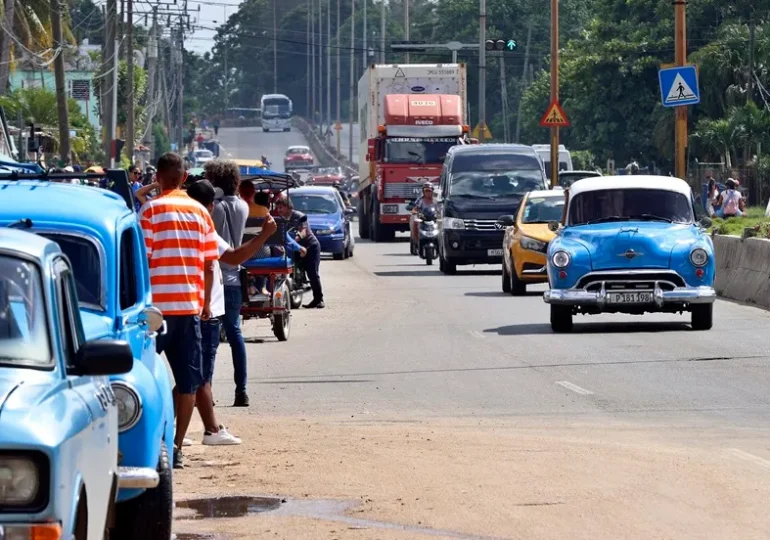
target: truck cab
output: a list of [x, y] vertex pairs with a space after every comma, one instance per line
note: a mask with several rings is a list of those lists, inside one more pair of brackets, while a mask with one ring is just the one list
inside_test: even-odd
[[384, 96], [384, 123], [377, 126], [377, 135], [368, 140], [367, 159], [372, 188], [362, 200], [359, 224], [359, 232], [362, 237], [376, 241], [391, 240], [396, 232], [409, 230], [409, 211], [406, 205], [421, 195], [421, 186], [427, 181], [437, 185], [444, 160], [451, 147], [464, 143], [469, 127], [462, 124], [463, 116], [462, 99], [455, 95], [411, 95], [393, 94]]

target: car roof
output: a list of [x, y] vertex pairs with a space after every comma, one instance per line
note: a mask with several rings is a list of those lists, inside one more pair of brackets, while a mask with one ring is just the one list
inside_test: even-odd
[[692, 192], [690, 186], [683, 180], [674, 177], [650, 175], [620, 175], [618, 176], [605, 176], [589, 178], [578, 180], [569, 188], [571, 197], [584, 192], [614, 189], [650, 189], [670, 191], [680, 193], [690, 198]]
[[287, 150], [298, 149], [305, 149], [309, 150], [309, 147], [304, 145], [292, 145], [287, 148]]
[[310, 195], [314, 194], [319, 195], [334, 195], [338, 192], [336, 188], [329, 186], [304, 186], [294, 189], [290, 190], [289, 194], [306, 194]]
[[7, 250], [16, 251], [33, 257], [39, 260], [44, 260], [49, 253], [57, 253], [61, 252], [58, 244], [40, 235], [20, 229], [6, 228], [0, 229], [0, 251]]
[[479, 144], [477, 145], [457, 145], [450, 148], [450, 152], [457, 154], [473, 153], [480, 154], [518, 153], [520, 154], [537, 155], [534, 149], [530, 146], [519, 144]]
[[31, 219], [34, 227], [35, 222], [50, 222], [75, 224], [92, 228], [98, 230], [113, 229], [118, 218], [131, 212], [123, 198], [107, 189], [78, 185], [36, 180], [0, 181], [0, 215], [3, 221], [14, 221], [18, 219]]
[[588, 174], [592, 175], [596, 177], [602, 176], [602, 173], [596, 171], [584, 170], [572, 170], [570, 171], [560, 171], [558, 176], [581, 175]]
[[564, 198], [564, 194], [563, 190], [537, 190], [528, 193], [528, 200], [534, 197], [557, 198]]

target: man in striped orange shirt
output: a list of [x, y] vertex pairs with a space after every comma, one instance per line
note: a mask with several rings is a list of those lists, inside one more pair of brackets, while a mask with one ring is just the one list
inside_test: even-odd
[[141, 206], [139, 217], [145, 240], [149, 262], [153, 304], [160, 309], [167, 324], [167, 332], [157, 337], [157, 352], [165, 352], [175, 380], [174, 399], [177, 420], [173, 460], [175, 468], [183, 468], [182, 444], [194, 410], [196, 393], [203, 384], [201, 334], [201, 319], [206, 320], [210, 318], [211, 291], [214, 277], [214, 263], [219, 257], [215, 227], [207, 210], [180, 189], [187, 177], [182, 157], [168, 152], [160, 157], [157, 164], [157, 181], [162, 191], [160, 195]]

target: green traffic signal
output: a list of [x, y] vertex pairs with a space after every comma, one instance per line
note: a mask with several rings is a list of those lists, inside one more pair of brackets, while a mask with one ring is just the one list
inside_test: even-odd
[[516, 49], [517, 47], [517, 43], [515, 40], [511, 39], [510, 38], [507, 42], [506, 46], [509, 51], [512, 51]]

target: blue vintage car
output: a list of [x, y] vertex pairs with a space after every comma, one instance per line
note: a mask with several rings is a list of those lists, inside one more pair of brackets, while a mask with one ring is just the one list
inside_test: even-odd
[[343, 200], [336, 188], [325, 186], [308, 186], [289, 191], [289, 195], [294, 205], [295, 209], [307, 215], [309, 224], [319, 241], [322, 253], [331, 253], [335, 259], [340, 260], [353, 256], [355, 247], [355, 241], [351, 231], [350, 216], [356, 212], [351, 208], [346, 208]]
[[123, 195], [107, 189], [53, 182], [50, 176], [41, 180], [17, 179], [4, 181], [0, 172], [0, 225], [28, 219], [31, 230], [56, 241], [72, 262], [86, 337], [90, 339], [121, 339], [130, 342], [135, 362], [129, 374], [111, 377], [111, 384], [119, 406], [119, 485], [116, 527], [110, 538], [165, 539], [170, 539], [172, 516], [172, 458], [174, 422], [171, 375], [164, 359], [156, 353], [155, 338], [164, 325], [160, 312], [152, 306], [148, 262], [125, 171], [109, 171], [102, 184]]
[[107, 376], [131, 371], [134, 356], [128, 342], [103, 339], [87, 340], [80, 315], [75, 281], [69, 260], [56, 243], [28, 232], [5, 228], [0, 230], [0, 539], [71, 538], [78, 540], [103, 539], [113, 513], [118, 485], [118, 409]]
[[544, 294], [544, 301], [550, 304], [552, 329], [556, 332], [571, 332], [574, 314], [620, 313], [639, 314], [651, 312], [690, 312], [692, 329], [705, 330], [712, 328], [713, 316], [715, 264], [713, 242], [704, 229], [710, 225], [708, 217], [698, 221], [693, 193], [685, 181], [669, 177], [647, 176], [593, 177], [577, 181], [569, 188], [566, 223], [553, 222], [548, 226], [558, 234], [549, 244], [547, 255], [548, 290]]

